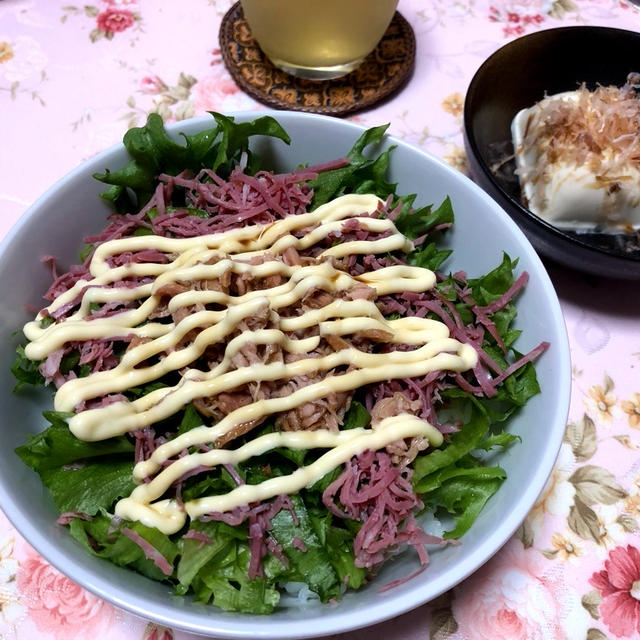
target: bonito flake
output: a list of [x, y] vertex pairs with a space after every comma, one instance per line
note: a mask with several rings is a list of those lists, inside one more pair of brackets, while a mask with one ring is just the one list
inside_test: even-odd
[[530, 108], [521, 110], [512, 121], [512, 133], [523, 204], [531, 211], [548, 222], [562, 229], [611, 232], [631, 232], [640, 228], [640, 100], [632, 84], [637, 74], [633, 74], [622, 88], [601, 86], [592, 92], [583, 85], [577, 90], [549, 96]]

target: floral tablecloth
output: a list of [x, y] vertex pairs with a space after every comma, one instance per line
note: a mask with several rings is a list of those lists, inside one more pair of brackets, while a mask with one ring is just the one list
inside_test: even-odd
[[[640, 299], [627, 284], [589, 278], [548, 265], [565, 313], [573, 359], [572, 401], [565, 439], [551, 480], [516, 536], [481, 571], [441, 598], [395, 620], [343, 637], [403, 639], [434, 638], [502, 640], [640, 638]], [[217, 43], [218, 26], [231, 0], [183, 0], [176, 2], [133, 0], [87, 0], [89, 4], [70, 4], [73, 0], [0, 0], [0, 237], [44, 189], [78, 163], [121, 138], [128, 127], [142, 122], [151, 110], [170, 121], [215, 111], [265, 108], [238, 89], [223, 65]], [[364, 124], [391, 123], [390, 132], [430, 151], [464, 172], [467, 166], [461, 138], [461, 114], [465, 91], [474, 72], [484, 59], [508, 40], [531, 31], [562, 25], [591, 24], [640, 29], [640, 12], [619, 0], [400, 0], [399, 8], [414, 28], [418, 45], [415, 73], [407, 86], [391, 100], [352, 118]], [[82, 638], [160, 640], [191, 638], [187, 633], [157, 626], [104, 603], [57, 572], [28, 546], [0, 512], [0, 638], [25, 640]]]

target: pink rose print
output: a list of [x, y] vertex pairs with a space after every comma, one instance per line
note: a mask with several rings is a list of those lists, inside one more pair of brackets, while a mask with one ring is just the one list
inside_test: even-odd
[[156, 94], [160, 93], [168, 88], [166, 84], [157, 76], [144, 76], [140, 82], [140, 92], [148, 94]]
[[558, 607], [554, 593], [535, 570], [527, 552], [523, 552], [521, 543], [513, 539], [495, 558], [457, 588], [453, 608], [454, 617], [458, 623], [460, 636], [472, 640], [559, 640], [565, 636], [560, 627]]
[[[494, 6], [490, 6], [488, 19], [492, 22], [500, 22], [504, 23], [503, 30], [504, 37], [519, 36], [524, 34], [528, 26], [534, 26], [541, 25], [545, 20], [545, 16], [538, 12], [527, 13], [515, 10], [508, 10], [504, 11]], [[528, 3], [521, 2], [520, 6], [526, 6]], [[532, 11], [535, 8], [531, 7]]]
[[202, 112], [220, 107], [225, 98], [239, 92], [238, 87], [227, 73], [223, 72], [219, 74], [206, 77], [199, 81], [193, 88], [193, 94], [196, 112]]
[[107, 33], [112, 33], [121, 32], [132, 26], [136, 20], [135, 16], [130, 10], [112, 7], [110, 7], [98, 14], [96, 19], [98, 29]]
[[17, 583], [23, 604], [27, 607], [29, 618], [35, 623], [39, 630], [61, 640], [76, 638], [100, 637], [99, 633], [108, 623], [111, 617], [111, 611], [108, 605], [61, 574], [33, 551], [29, 551], [26, 560], [22, 562], [17, 577]]
[[[60, 20], [64, 23], [71, 17], [83, 16], [95, 20], [95, 27], [90, 31], [89, 36], [90, 41], [95, 43], [103, 38], [110, 40], [114, 38], [115, 34], [123, 32], [142, 21], [141, 16], [137, 10], [137, 0], [100, 0], [99, 4], [87, 4], [82, 7], [71, 5], [66, 5], [62, 7], [63, 14]], [[132, 38], [131, 45], [136, 41]]]
[[640, 634], [640, 551], [629, 544], [626, 548], [620, 546], [612, 550], [604, 564], [605, 569], [593, 574], [589, 581], [591, 585], [599, 590], [603, 599], [599, 607], [603, 622], [616, 637], [639, 637], [635, 634]]

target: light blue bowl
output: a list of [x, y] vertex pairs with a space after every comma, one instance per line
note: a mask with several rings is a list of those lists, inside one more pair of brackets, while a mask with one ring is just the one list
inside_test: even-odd
[[[434, 598], [459, 583], [496, 553], [520, 525], [541, 491], [551, 471], [563, 436], [570, 398], [570, 360], [566, 332], [558, 300], [544, 266], [519, 228], [487, 194], [460, 173], [408, 143], [390, 138], [387, 143], [397, 145], [392, 156], [391, 180], [399, 182], [399, 193], [418, 193], [417, 204], [439, 203], [449, 194], [457, 220], [446, 241], [455, 252], [444, 267], [453, 271], [463, 269], [471, 276], [481, 275], [500, 263], [503, 251], [519, 259], [519, 269], [528, 271], [531, 279], [518, 303], [517, 327], [524, 331], [516, 346], [523, 353], [545, 339], [552, 344], [535, 365], [542, 390], [510, 422], [509, 429], [523, 440], [501, 455], [498, 462], [507, 470], [508, 478], [459, 545], [432, 552], [429, 569], [398, 587], [380, 594], [379, 588], [392, 580], [406, 576], [417, 568], [416, 554], [411, 551], [398, 556], [364, 589], [347, 595], [339, 605], [310, 605], [302, 609], [283, 608], [268, 617], [232, 614], [173, 595], [170, 588], [91, 556], [55, 522], [58, 514], [39, 477], [14, 454], [14, 449], [44, 427], [41, 411], [52, 406], [47, 393], [11, 393], [15, 382], [10, 371], [17, 339], [11, 335], [29, 319], [24, 305], [39, 305], [51, 278], [39, 257], [52, 253], [65, 265], [75, 261], [84, 236], [102, 229], [109, 211], [98, 195], [105, 187], [92, 178], [93, 172], [121, 167], [129, 159], [122, 145], [117, 145], [81, 165], [48, 190], [19, 221], [0, 246], [1, 353], [0, 394], [3, 420], [0, 429], [0, 506], [26, 540], [65, 575], [111, 603], [156, 622], [193, 632], [225, 638], [307, 638], [352, 630], [399, 615]], [[275, 140], [261, 140], [255, 147], [277, 170], [291, 169], [302, 163], [317, 163], [343, 156], [363, 130], [359, 125], [328, 117], [295, 112], [273, 112], [294, 140], [289, 146]], [[212, 124], [210, 116], [172, 124], [171, 131], [193, 133]], [[238, 120], [251, 120], [264, 112], [235, 113]]]

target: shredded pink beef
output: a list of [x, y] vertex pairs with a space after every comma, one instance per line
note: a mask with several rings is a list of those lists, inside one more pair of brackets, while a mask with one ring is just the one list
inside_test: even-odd
[[298, 537], [294, 537], [291, 542], [292, 546], [299, 550], [303, 552], [307, 552], [307, 547], [303, 540], [302, 539]]
[[199, 541], [199, 549], [203, 548], [205, 545], [212, 544], [213, 540], [208, 536], [205, 533], [191, 529], [183, 536], [183, 539], [190, 539]]
[[91, 277], [89, 273], [88, 267], [85, 263], [81, 265], [74, 265], [70, 267], [69, 271], [62, 274], [55, 278], [54, 282], [50, 286], [44, 296], [47, 301], [52, 302], [59, 296], [75, 285], [80, 279], [88, 279]]
[[63, 356], [65, 355], [65, 348], [59, 348], [49, 354], [39, 367], [39, 371], [47, 383], [53, 381], [57, 388], [65, 381], [63, 379], [58, 385], [56, 379], [59, 374], [59, 370]]
[[86, 236], [83, 240], [88, 244], [93, 244], [97, 245], [107, 241], [121, 238], [129, 236], [139, 228], [145, 228], [150, 229], [151, 225], [135, 216], [128, 214], [115, 214], [109, 217], [110, 223], [104, 230], [97, 234]]
[[[412, 487], [411, 480], [412, 470], [406, 467], [402, 469], [392, 463], [390, 455], [384, 452], [365, 451], [346, 463], [344, 472], [323, 492], [323, 503], [335, 516], [363, 522], [354, 541], [355, 566], [374, 569], [401, 546], [407, 543], [415, 548], [423, 565], [429, 562], [425, 544], [444, 544], [443, 540], [427, 534], [421, 529], [412, 514], [424, 506]], [[336, 497], [340, 505], [336, 505]]]
[[51, 276], [54, 281], [58, 278], [57, 261], [55, 257], [49, 254], [45, 254], [41, 259], [41, 262], [49, 267], [51, 274]]
[[[343, 294], [314, 289], [308, 293], [297, 307], [277, 310], [284, 317], [325, 306], [338, 298], [375, 300], [382, 314], [423, 317], [432, 314], [446, 324], [452, 337], [473, 346], [480, 357], [472, 372], [461, 374], [436, 371], [421, 377], [389, 380], [367, 386], [364, 403], [371, 414], [373, 429], [383, 418], [408, 412], [427, 420], [445, 434], [458, 430], [455, 424], [439, 424], [436, 411], [442, 391], [455, 385], [478, 396], [495, 397], [497, 384], [548, 348], [544, 342], [503, 370], [482, 347], [485, 335], [491, 335], [506, 356], [507, 350], [490, 316], [506, 306], [528, 281], [524, 272], [499, 299], [483, 307], [474, 302], [465, 272], [454, 273], [455, 295], [469, 306], [475, 320], [467, 325], [446, 291], [408, 292], [376, 298], [375, 290], [363, 285]], [[168, 237], [185, 238], [228, 231], [245, 225], [264, 224], [306, 212], [314, 196], [308, 182], [321, 172], [350, 164], [344, 159], [284, 174], [259, 173], [250, 177], [238, 166], [226, 181], [206, 168], [197, 174], [161, 175], [152, 197], [137, 214], [111, 215], [108, 228], [84, 240], [95, 247], [104, 242], [142, 232]], [[355, 564], [374, 572], [384, 560], [405, 544], [415, 547], [423, 569], [429, 561], [425, 545], [444, 545], [446, 541], [423, 532], [413, 514], [424, 506], [412, 487], [410, 463], [427, 444], [422, 438], [410, 438], [389, 444], [384, 451], [366, 451], [347, 461], [341, 474], [323, 493], [323, 503], [336, 517], [362, 522], [354, 542]], [[284, 551], [270, 533], [273, 519], [283, 508], [289, 511], [296, 525], [297, 519], [290, 497], [282, 495], [271, 501], [241, 506], [227, 513], [213, 512], [200, 519], [204, 521], [221, 521], [233, 526], [248, 523], [250, 554], [249, 578], [263, 576], [263, 557], [270, 553], [288, 565]], [[64, 357], [76, 351], [81, 365], [89, 365], [91, 372], [109, 370], [119, 362], [114, 350], [118, 341], [132, 348], [145, 340], [132, 335], [110, 340], [92, 340], [82, 343], [68, 343], [48, 356], [39, 368], [46, 381], [59, 386], [76, 375], [60, 371]], [[185, 316], [207, 308], [202, 304], [170, 313], [167, 305], [172, 296], [190, 289], [219, 291], [234, 296], [283, 284], [283, 276], [276, 275], [261, 279], [228, 272], [215, 281], [172, 283], [159, 290], [161, 300], [152, 317], [179, 323]], [[214, 422], [254, 400], [284, 396], [321, 378], [310, 374], [285, 381], [251, 383], [212, 397], [195, 399], [194, 404], [202, 416]], [[339, 429], [352, 399], [352, 393], [335, 394], [276, 415], [276, 426], [283, 430]], [[377, 240], [390, 234], [368, 231], [360, 221], [349, 219], [326, 239], [307, 250], [287, 249], [282, 255], [251, 258], [254, 265], [275, 258], [290, 266], [314, 264], [320, 252], [338, 242]], [[310, 357], [319, 357], [354, 345], [365, 352], [413, 349], [408, 345], [389, 345], [384, 331], [360, 331], [348, 339], [328, 335]], [[260, 363], [289, 362], [301, 356], [284, 352], [278, 345], [245, 345], [232, 359], [232, 366], [238, 368]], [[82, 280], [90, 281], [89, 258], [59, 275], [54, 256], [42, 258], [52, 271], [53, 282], [44, 298], [50, 302]], [[332, 262], [352, 276], [406, 262], [403, 256], [351, 255]], [[166, 439], [150, 427], [134, 432], [136, 463], [147, 459]], [[140, 262], [168, 263], [173, 257], [154, 249], [122, 253], [108, 259], [111, 267]], [[125, 527], [121, 532], [138, 545], [165, 575], [173, 574], [173, 567], [159, 551], [133, 530]], [[110, 317], [139, 306], [138, 300], [106, 303], [93, 310], [88, 319]], [[273, 327], [268, 306], [240, 325], [237, 332]], [[224, 357], [224, 346], [211, 345], [198, 363], [205, 371], [214, 368]], [[224, 439], [210, 445], [221, 447], [259, 425], [261, 419], [238, 426]], [[78, 296], [49, 315], [56, 323], [76, 310], [86, 287]], [[397, 218], [403, 205], [392, 208], [392, 196], [373, 213], [363, 216]], [[176, 500], [181, 503], [182, 488], [190, 477], [209, 470], [202, 465], [180, 477], [173, 485]], [[90, 400], [75, 409], [82, 410], [126, 399], [120, 393]], [[201, 547], [212, 542], [206, 534], [191, 530], [183, 537], [199, 541]], [[135, 287], [151, 280], [133, 277], [110, 286]], [[172, 207], [172, 198], [176, 189], [183, 193], [186, 206]], [[238, 487], [244, 481], [233, 465], [224, 465]], [[62, 515], [58, 521], [65, 525], [73, 518], [90, 518], [72, 511]], [[297, 550], [306, 551], [304, 540], [295, 537], [291, 543]], [[341, 375], [345, 368], [328, 371], [322, 375]], [[318, 335], [315, 329], [295, 336]], [[122, 524], [114, 518], [110, 531]], [[384, 586], [389, 588], [409, 578]], [[185, 345], [193, 339], [187, 334]]]
[[[424, 317], [429, 313], [433, 314], [447, 326], [452, 337], [475, 348], [478, 354], [478, 361], [472, 372], [474, 381], [470, 376], [458, 373], [451, 378], [446, 372], [435, 372], [421, 378], [409, 378], [401, 380], [385, 381], [372, 386], [367, 390], [366, 405], [370, 411], [376, 401], [402, 391], [410, 400], [419, 400], [423, 403], [418, 415], [433, 424], [444, 434], [457, 430], [457, 424], [439, 424], [434, 407], [439, 400], [439, 392], [447, 388], [458, 386], [469, 393], [490, 398], [496, 395], [498, 386], [506, 377], [537, 357], [549, 347], [548, 343], [542, 342], [503, 371], [482, 346], [486, 332], [492, 336], [505, 355], [507, 351], [489, 315], [505, 307], [528, 282], [528, 275], [525, 271], [500, 298], [485, 307], [478, 306], [471, 296], [471, 289], [466, 285], [467, 277], [463, 271], [454, 274], [456, 294], [470, 306], [475, 318], [474, 322], [465, 324], [454, 304], [436, 289], [424, 292], [406, 292], [401, 296], [383, 296], [376, 301], [383, 314], [395, 313]], [[439, 280], [443, 280], [444, 276], [438, 274]], [[369, 265], [378, 268], [373, 262]]]
[[76, 510], [71, 511], [67, 512], [61, 514], [56, 521], [57, 524], [63, 525], [67, 525], [74, 519], [79, 519], [89, 521], [93, 519], [93, 517], [85, 513], [79, 512]]
[[245, 483], [242, 478], [234, 466], [230, 464], [224, 464], [224, 467], [238, 487], [239, 486]]
[[[238, 227], [239, 224], [265, 224], [284, 217], [304, 212], [310, 203], [314, 192], [304, 182], [318, 175], [312, 169], [285, 174], [274, 174], [267, 172], [259, 172], [254, 176], [247, 175], [240, 168], [236, 168], [227, 180], [223, 180], [210, 170], [204, 169], [195, 177], [161, 175], [159, 179], [172, 187], [178, 186], [186, 189], [188, 204], [212, 215], [208, 218], [185, 215], [185, 211], [166, 212], [157, 216], [152, 222], [154, 233], [161, 235], [173, 234], [179, 237], [189, 237], [219, 232]], [[159, 201], [166, 207], [164, 192], [158, 189], [152, 199], [152, 206], [158, 207]]]
[[[169, 262], [167, 255], [155, 249], [148, 249], [134, 252], [125, 252], [116, 256], [108, 258], [107, 262], [111, 268], [128, 264], [142, 263], [143, 262], [165, 264]], [[130, 286], [136, 286], [141, 282], [138, 280], [133, 280]], [[118, 286], [122, 286], [120, 282]]]
[[173, 572], [173, 567], [169, 561], [149, 542], [139, 534], [131, 529], [126, 527], [123, 527], [120, 532], [141, 548], [146, 558], [152, 561], [165, 575], [170, 576]]
[[[119, 359], [114, 353], [114, 340], [93, 339], [83, 342], [74, 342], [66, 343], [63, 347], [52, 352], [38, 367], [47, 384], [53, 382], [57, 389], [68, 380], [76, 377], [73, 371], [65, 374], [60, 370], [63, 357], [74, 351], [79, 352], [79, 365], [90, 365], [92, 372], [102, 371], [111, 369], [117, 365]], [[124, 336], [117, 340], [124, 342], [130, 342], [131, 336]], [[101, 399], [97, 399], [98, 404]]]
[[288, 561], [280, 544], [268, 533], [272, 528], [271, 520], [284, 508], [291, 513], [295, 525], [299, 524], [298, 519], [290, 499], [287, 495], [280, 495], [270, 503], [264, 502], [241, 506], [229, 512], [213, 512], [200, 518], [204, 521], [221, 521], [232, 526], [237, 526], [248, 520], [249, 532], [250, 561], [248, 573], [249, 578], [262, 577], [264, 573], [262, 565], [262, 560], [268, 552], [278, 558], [287, 567]]
[[155, 450], [157, 446], [155, 434], [155, 430], [151, 427], [148, 427], [134, 431], [130, 434], [135, 438], [135, 452], [134, 459], [136, 464], [140, 462], [148, 459]]

